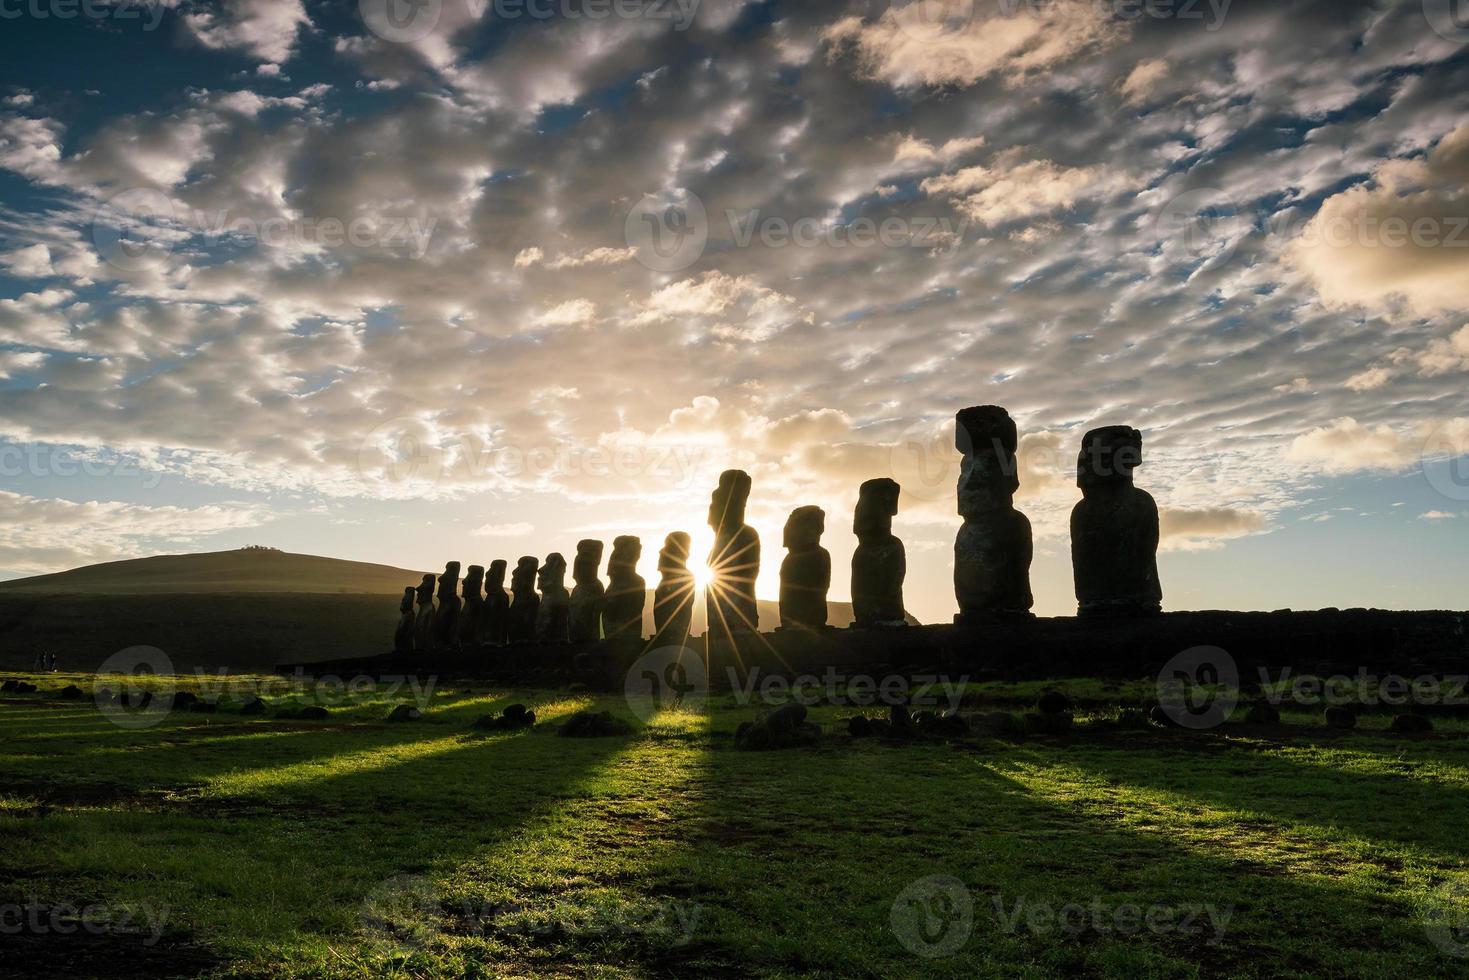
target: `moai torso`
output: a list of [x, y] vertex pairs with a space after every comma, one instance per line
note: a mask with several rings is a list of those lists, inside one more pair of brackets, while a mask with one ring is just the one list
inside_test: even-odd
[[1160, 612], [1162, 596], [1156, 562], [1159, 528], [1158, 508], [1150, 494], [1133, 486], [1133, 471], [1142, 461], [1141, 433], [1125, 425], [1093, 429], [1084, 438], [1078, 461], [1078, 485], [1084, 497], [1073, 509], [1070, 522], [1073, 571], [1079, 616], [1146, 615]]
[[690, 534], [675, 532], [668, 535], [658, 561], [660, 580], [655, 590], [654, 618], [659, 644], [682, 646], [687, 640], [691, 625], [695, 595], [694, 576], [687, 567], [691, 544]]
[[457, 593], [459, 581], [460, 564], [456, 562], [449, 562], [439, 579], [438, 588], [438, 606], [435, 622], [435, 646], [442, 651], [457, 645], [458, 637], [457, 628], [462, 602]]
[[646, 602], [646, 582], [635, 570], [641, 555], [641, 540], [634, 536], [619, 536], [614, 540], [612, 554], [609, 560], [609, 587], [606, 594], [602, 618], [603, 633], [607, 639], [641, 639], [643, 634], [643, 619]]
[[413, 587], [406, 587], [400, 603], [400, 616], [394, 637], [394, 652], [398, 654], [409, 654], [413, 652], [416, 617], [414, 606], [417, 590]]
[[539, 562], [536, 558], [527, 556], [520, 559], [512, 576], [512, 596], [507, 617], [507, 641], [513, 643], [527, 643], [534, 642], [540, 599], [535, 587]]
[[708, 560], [712, 580], [706, 595], [706, 607], [709, 633], [716, 637], [758, 630], [758, 607], [755, 595], [755, 585], [760, 566], [760, 541], [757, 533], [744, 522], [746, 505], [751, 486], [750, 476], [742, 471], [730, 470], [722, 473], [711, 499], [708, 522], [715, 532], [715, 541]]
[[434, 650], [436, 611], [434, 605], [434, 596], [436, 576], [426, 573], [416, 591], [417, 613], [414, 631], [414, 643], [416, 652], [422, 654]]
[[1034, 548], [1029, 520], [1013, 507], [1013, 495], [1018, 488], [1017, 429], [1006, 411], [994, 405], [962, 410], [957, 416], [956, 445], [963, 455], [957, 490], [959, 513], [965, 518], [955, 543], [955, 588], [962, 622], [971, 623], [1010, 618], [1029, 618], [1033, 600], [1028, 576]]
[[483, 642], [495, 645], [502, 645], [508, 641], [510, 599], [505, 590], [505, 580], [507, 569], [507, 562], [503, 560], [491, 561], [486, 578], [486, 593], [483, 611], [483, 626], [481, 632]]
[[905, 546], [891, 531], [892, 520], [897, 511], [900, 487], [894, 480], [883, 478], [865, 481], [860, 488], [853, 529], [858, 541], [852, 560], [851, 588], [855, 623], [861, 627], [907, 625], [903, 595], [903, 587], [906, 574]]
[[819, 543], [824, 530], [824, 512], [818, 507], [800, 507], [792, 512], [784, 529], [783, 543], [789, 552], [781, 564], [779, 610], [782, 628], [820, 629], [827, 623], [827, 593], [829, 589], [831, 572], [830, 555]]
[[564, 585], [566, 566], [564, 557], [558, 553], [551, 553], [539, 571], [540, 602], [535, 621], [535, 639], [537, 643], [565, 643], [570, 640], [571, 598]]
[[482, 643], [481, 634], [483, 623], [483, 613], [484, 601], [482, 593], [484, 570], [482, 566], [472, 565], [468, 567], [462, 588], [462, 606], [459, 613], [458, 632], [458, 644], [463, 648], [474, 649]]
[[600, 639], [602, 614], [605, 597], [605, 588], [598, 575], [604, 546], [601, 541], [588, 539], [579, 542], [573, 568], [573, 579], [575, 584], [570, 596], [570, 637], [573, 642], [594, 642]]

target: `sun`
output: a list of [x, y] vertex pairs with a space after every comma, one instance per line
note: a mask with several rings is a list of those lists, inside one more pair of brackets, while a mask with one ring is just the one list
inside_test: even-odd
[[692, 533], [689, 559], [686, 564], [693, 576], [696, 589], [700, 592], [706, 592], [712, 581], [713, 574], [707, 563], [707, 558], [713, 546], [713, 531], [707, 528]]

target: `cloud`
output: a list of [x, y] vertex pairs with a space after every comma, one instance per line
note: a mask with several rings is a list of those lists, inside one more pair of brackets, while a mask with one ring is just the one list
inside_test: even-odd
[[1220, 507], [1211, 507], [1192, 509], [1164, 507], [1160, 509], [1160, 546], [1162, 550], [1213, 550], [1222, 546], [1221, 541], [1261, 532], [1268, 526], [1266, 516], [1257, 512]]
[[1105, 172], [1098, 168], [1065, 168], [1045, 159], [1014, 163], [1006, 160], [993, 167], [973, 166], [950, 174], [924, 179], [919, 186], [929, 196], [948, 198], [968, 217], [986, 226], [992, 226], [1015, 220], [1046, 214], [1069, 207], [1102, 181]]
[[1419, 520], [1438, 521], [1448, 520], [1456, 518], [1458, 515], [1448, 512], [1437, 510], [1430, 510], [1419, 515]]
[[1449, 419], [1440, 424], [1424, 423], [1402, 431], [1386, 424], [1374, 426], [1365, 425], [1350, 417], [1343, 417], [1295, 437], [1286, 451], [1287, 458], [1331, 474], [1341, 474], [1366, 471], [1401, 471], [1417, 465], [1424, 459], [1437, 457], [1445, 453], [1469, 453], [1469, 418]]
[[189, 11], [184, 14], [183, 23], [193, 37], [208, 48], [241, 50], [264, 62], [278, 64], [291, 59], [300, 30], [312, 26], [301, 0], [223, 0], [218, 9]]
[[535, 525], [525, 522], [515, 522], [517, 523], [493, 524], [482, 525], [470, 532], [473, 537], [497, 537], [510, 538], [525, 537], [534, 533]]

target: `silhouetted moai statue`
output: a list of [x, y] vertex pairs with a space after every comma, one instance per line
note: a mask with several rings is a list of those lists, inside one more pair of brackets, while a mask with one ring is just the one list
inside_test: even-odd
[[415, 587], [406, 587], [400, 603], [400, 618], [394, 634], [394, 654], [411, 654], [414, 649], [414, 636], [416, 621], [414, 606], [416, 593]]
[[417, 614], [414, 629], [414, 643], [416, 652], [422, 654], [434, 650], [436, 612], [434, 602], [436, 575], [425, 574], [416, 590]]
[[751, 488], [751, 478], [744, 471], [728, 470], [720, 474], [718, 485], [711, 497], [708, 520], [715, 533], [715, 541], [708, 560], [712, 580], [705, 596], [709, 635], [716, 637], [758, 630], [758, 608], [755, 595], [755, 585], [760, 566], [760, 543], [757, 531], [745, 524], [745, 510]]
[[695, 580], [687, 565], [691, 547], [691, 536], [684, 532], [673, 532], [666, 537], [664, 546], [659, 553], [658, 567], [661, 579], [655, 590], [654, 619], [658, 644], [682, 646], [686, 643], [690, 631], [695, 595]]
[[483, 566], [471, 565], [467, 570], [462, 587], [462, 601], [457, 628], [457, 642], [460, 647], [475, 648], [482, 642], [480, 635], [483, 623], [483, 613], [484, 601], [482, 593], [484, 574]]
[[620, 536], [614, 539], [612, 551], [608, 564], [609, 584], [603, 609], [602, 626], [604, 636], [608, 639], [641, 639], [644, 609], [646, 604], [646, 581], [635, 571], [642, 552], [640, 539], [635, 536]]
[[572, 599], [565, 586], [566, 561], [560, 553], [551, 553], [546, 559], [539, 572], [540, 602], [535, 625], [535, 638], [537, 643], [564, 643], [570, 640], [570, 630]]
[[783, 542], [788, 551], [780, 569], [779, 615], [782, 628], [818, 629], [827, 624], [827, 594], [830, 585], [831, 569], [830, 554], [819, 544], [825, 525], [825, 512], [817, 506], [803, 506], [792, 511], [784, 528]]
[[1146, 615], [1160, 612], [1162, 596], [1156, 561], [1159, 538], [1159, 512], [1151, 495], [1133, 485], [1133, 469], [1142, 463], [1142, 436], [1138, 430], [1125, 426], [1108, 426], [1087, 432], [1078, 458], [1077, 483], [1084, 496], [1074, 507], [1070, 520], [1072, 557], [1078, 616]]
[[486, 577], [486, 594], [483, 611], [483, 627], [481, 631], [482, 642], [494, 645], [504, 645], [508, 640], [510, 598], [505, 591], [505, 580], [507, 569], [507, 562], [503, 560], [493, 560], [490, 565]]
[[586, 538], [578, 543], [572, 573], [575, 585], [571, 593], [570, 634], [572, 642], [594, 642], [601, 638], [601, 622], [606, 590], [598, 575], [603, 552], [603, 542]]
[[540, 598], [536, 591], [536, 583], [539, 560], [533, 557], [527, 556], [519, 559], [511, 578], [512, 599], [508, 610], [506, 630], [508, 643], [529, 643], [535, 640]]
[[882, 478], [865, 481], [860, 487], [853, 528], [859, 542], [852, 559], [851, 589], [855, 624], [862, 627], [907, 625], [903, 597], [903, 586], [906, 574], [906, 560], [904, 545], [892, 532], [892, 520], [898, 509], [900, 485], [891, 479]]
[[1027, 518], [1013, 507], [1013, 497], [1019, 486], [1017, 459], [1018, 437], [1015, 423], [1003, 408], [984, 405], [959, 411], [956, 421], [956, 446], [963, 455], [957, 489], [958, 511], [965, 519], [955, 541], [955, 587], [960, 613], [955, 622], [974, 623], [1011, 618], [1029, 618], [1033, 600], [1028, 576], [1033, 553], [1032, 529]]
[[460, 562], [448, 562], [444, 572], [439, 578], [437, 595], [438, 605], [435, 620], [435, 648], [441, 650], [447, 650], [457, 645], [458, 636], [457, 629], [462, 603], [458, 593]]

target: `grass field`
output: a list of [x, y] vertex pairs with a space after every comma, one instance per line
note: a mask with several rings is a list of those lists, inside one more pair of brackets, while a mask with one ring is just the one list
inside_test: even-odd
[[[1210, 733], [1118, 729], [1107, 722], [1119, 702], [1146, 695], [1146, 685], [1058, 684], [1078, 698], [1077, 726], [1068, 734], [903, 743], [851, 739], [840, 721], [852, 708], [816, 708], [825, 733], [817, 747], [756, 753], [735, 750], [730, 732], [758, 710], [720, 695], [702, 713], [664, 712], [642, 726], [622, 699], [564, 691], [436, 690], [422, 720], [390, 724], [383, 719], [410, 691], [367, 690], [316, 722], [239, 715], [226, 696], [219, 714], [170, 713], [145, 728], [115, 725], [92, 704], [43, 697], [71, 681], [91, 692], [91, 677], [46, 675], [40, 695], [6, 696], [0, 710], [0, 972], [8, 976], [929, 976], [1469, 976], [1469, 933], [1456, 932], [1469, 891], [1469, 746], [1463, 721], [1439, 721], [1433, 735], [1392, 735], [1375, 716], [1351, 733], [1324, 729], [1315, 712], [1288, 713], [1279, 727], [1231, 723]], [[634, 734], [589, 740], [557, 737], [558, 722], [584, 707], [607, 708], [635, 723]], [[472, 721], [514, 700], [535, 708], [540, 723], [522, 732], [479, 732]], [[1031, 701], [1037, 687], [984, 685], [974, 710]]]

